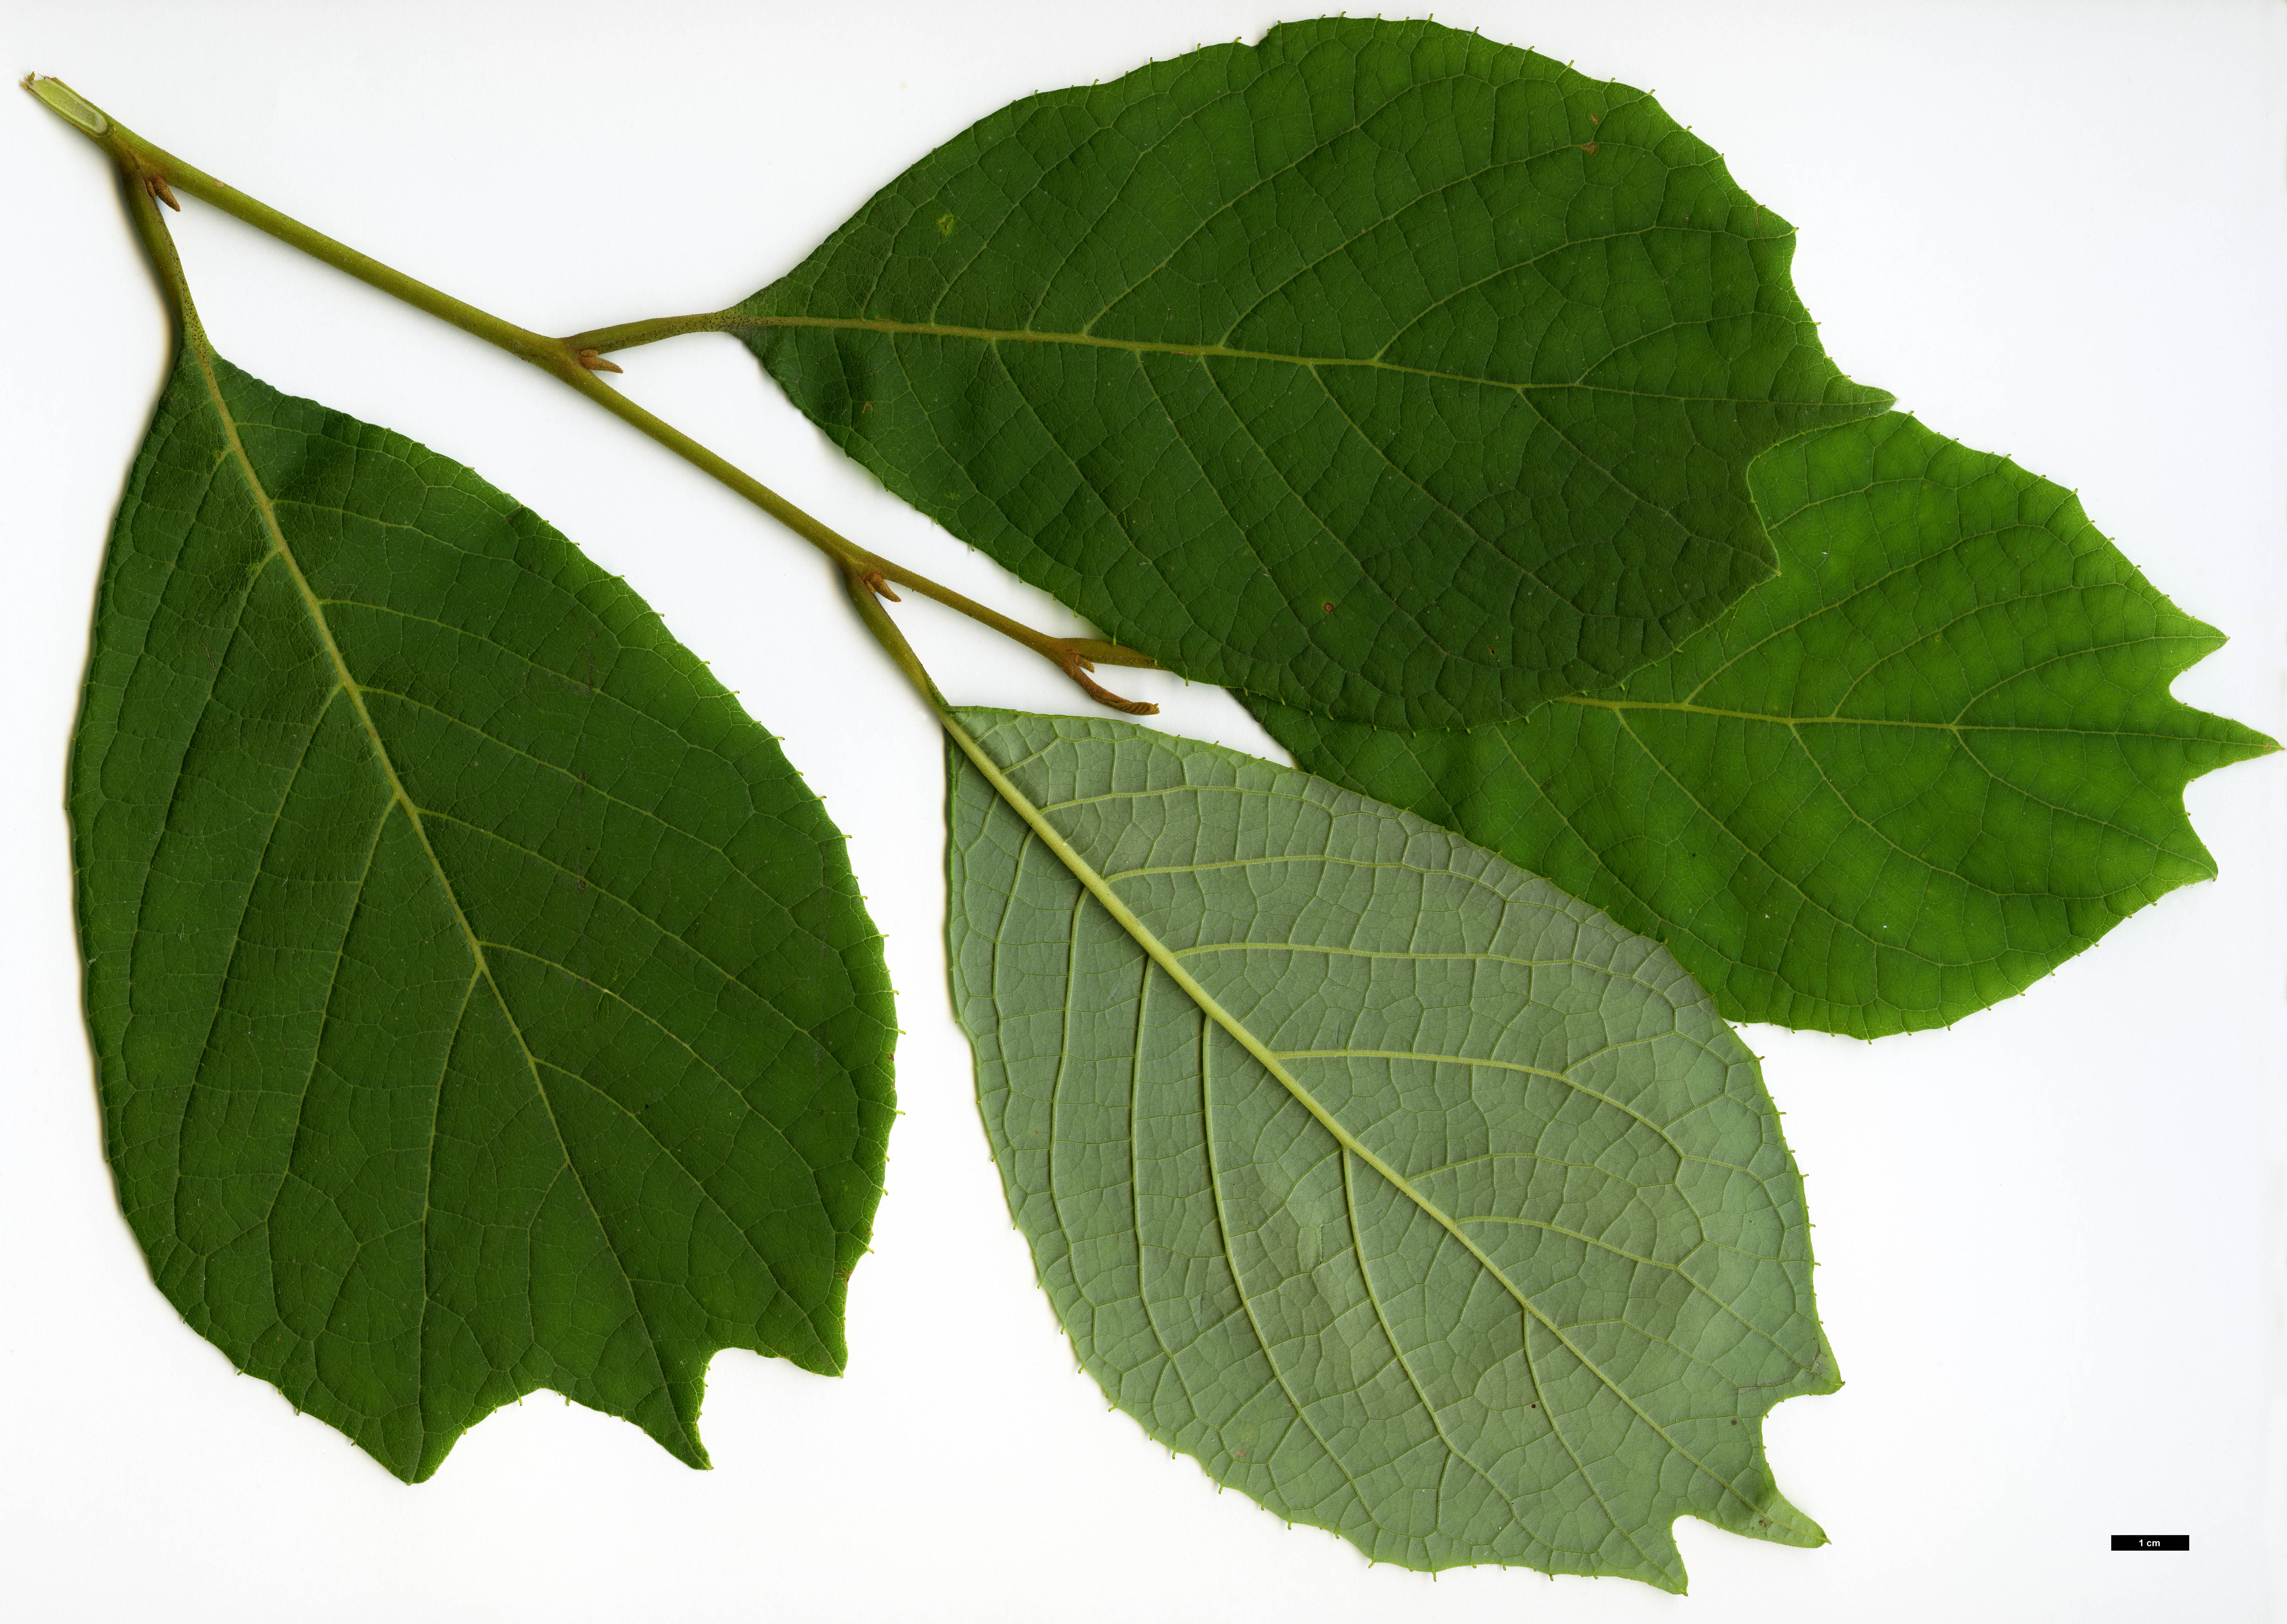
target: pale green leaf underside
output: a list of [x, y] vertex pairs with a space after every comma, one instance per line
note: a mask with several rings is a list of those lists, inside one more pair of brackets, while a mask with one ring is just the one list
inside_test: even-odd
[[1792, 440], [1760, 459], [1750, 476], [1783, 566], [1725, 619], [1615, 690], [1560, 701], [1523, 720], [1465, 733], [1396, 733], [1333, 723], [1269, 701], [1249, 703], [1306, 768], [1455, 828], [1666, 943], [1730, 1018], [1872, 1036], [1945, 1024], [2020, 991], [2171, 888], [2216, 872], [2183, 811], [2183, 787], [2203, 772], [2276, 748], [2259, 733], [2172, 700], [2171, 680], [2223, 640], [2154, 590], [2059, 486], [1893, 414]]
[[185, 344], [131, 476], [103, 570], [70, 798], [87, 1007], [119, 1197], [161, 1287], [201, 1334], [410, 1480], [433, 1472], [460, 1432], [496, 1406], [542, 1386], [635, 1422], [682, 1459], [705, 1464], [695, 1425], [707, 1358], [732, 1345], [838, 1370], [845, 1279], [871, 1229], [890, 1114], [891, 1008], [882, 959], [832, 823], [770, 739], [627, 588], [473, 472], [390, 432], [274, 392], [214, 356], [196, 337]]
[[1684, 1585], [1669, 1525], [1684, 1512], [1761, 1539], [1815, 1546], [1824, 1536], [1779, 1495], [1762, 1459], [1761, 1420], [1777, 1400], [1839, 1385], [1815, 1314], [1802, 1189], [1753, 1059], [1668, 954], [1479, 847], [1301, 772], [1123, 723], [960, 711], [1004, 789], [959, 748], [952, 755], [951, 945], [957, 1010], [975, 1045], [984, 1116], [1014, 1215], [1084, 1366], [1152, 1436], [1286, 1518], [1333, 1529], [1375, 1558], [1425, 1569], [1489, 1562]]
[[1666, 651], [1769, 573], [1772, 556], [1745, 485], [1749, 461], [1786, 434], [1879, 411], [1889, 397], [1844, 380], [1826, 357], [1789, 281], [1792, 229], [1737, 187], [1718, 156], [1636, 90], [1587, 78], [1545, 57], [1429, 23], [1331, 19], [1276, 27], [1258, 46], [1215, 45], [1102, 84], [1036, 95], [982, 120], [891, 183], [794, 272], [740, 305], [735, 327], [802, 410], [897, 493], [1029, 581], [1183, 674], [1379, 725], [1456, 726], [1522, 714], [1549, 695], [1606, 685]]

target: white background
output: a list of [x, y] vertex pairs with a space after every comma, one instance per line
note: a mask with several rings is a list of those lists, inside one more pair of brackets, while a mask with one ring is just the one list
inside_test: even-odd
[[[1781, 1406], [1767, 1431], [1779, 1483], [1834, 1541], [1805, 1552], [1678, 1524], [1692, 1595], [1486, 1568], [1429, 1577], [1367, 1564], [1326, 1533], [1293, 1529], [1154, 1447], [1075, 1370], [1001, 1206], [945, 990], [938, 741], [811, 553], [769, 522], [542, 376], [187, 202], [178, 238], [218, 347], [262, 379], [403, 432], [475, 467], [632, 582], [774, 732], [845, 828], [900, 989], [902, 1104], [874, 1255], [854, 1277], [845, 1380], [732, 1352], [713, 1364], [702, 1426], [716, 1470], [690, 1472], [624, 1423], [538, 1395], [477, 1427], [429, 1485], [409, 1489], [194, 1335], [154, 1290], [112, 1202], [78, 1012], [61, 780], [99, 551], [165, 361], [165, 327], [97, 152], [27, 96], [0, 99], [6, 703], [0, 728], [0, 1612], [13, 1619], [1106, 1620], [2253, 1620], [2287, 1605], [2287, 1338], [2282, 1331], [2287, 1005], [2287, 756], [2221, 771], [2188, 796], [2223, 878], [2172, 895], [2026, 995], [1945, 1032], [1864, 1043], [1753, 1028], [1818, 1218], [1821, 1305], [1848, 1386]], [[1800, 232], [1798, 283], [1840, 364], [1941, 430], [2065, 482], [2161, 589], [2236, 641], [2176, 685], [2181, 698], [2287, 734], [2287, 8], [2272, 0], [2212, 4], [1469, 3], [1439, 18], [1653, 91]], [[782, 273], [899, 169], [1007, 100], [1262, 29], [1280, 14], [1264, 4], [144, 4], [4, 0], [0, 67], [57, 74], [141, 133], [266, 200], [471, 301], [548, 332], [728, 304]], [[623, 387], [842, 530], [1041, 625], [1071, 622], [883, 494], [806, 426], [731, 339], [700, 336], [629, 353]], [[928, 605], [900, 613], [955, 700], [1081, 709], [1054, 673]], [[1223, 693], [1121, 673], [1175, 730], [1273, 753]], [[2112, 1532], [2188, 1532], [2189, 1556], [2112, 1555]]]

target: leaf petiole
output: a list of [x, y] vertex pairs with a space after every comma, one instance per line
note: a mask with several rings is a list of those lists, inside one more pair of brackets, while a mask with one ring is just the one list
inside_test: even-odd
[[907, 677], [942, 719], [948, 709], [946, 702], [901, 630], [882, 605], [882, 589], [878, 576], [845, 567], [843, 574], [844, 585], [862, 623], [898, 669]]
[[[534, 332], [454, 297], [328, 236], [204, 172], [131, 131], [57, 79], [27, 75], [22, 85], [107, 151], [133, 188], [174, 205], [177, 188], [371, 286], [525, 360], [564, 383], [769, 514], [835, 562], [847, 578], [867, 575], [900, 583], [1017, 642], [1056, 665], [1094, 699], [1132, 714], [1153, 714], [1158, 708], [1119, 699], [1086, 677], [1096, 662], [1158, 669], [1158, 661], [1138, 651], [1101, 639], [1050, 637], [850, 541], [686, 434], [606, 385], [597, 373], [622, 369], [601, 357], [605, 345], [588, 334], [560, 339]], [[165, 234], [153, 210], [138, 213], [138, 226], [179, 311], [193, 320], [172, 245], [154, 246]]]
[[567, 338], [566, 342], [594, 349], [600, 353], [637, 347], [676, 337], [697, 333], [733, 331], [768, 324], [766, 319], [746, 314], [733, 308], [681, 316], [650, 318], [594, 329]]

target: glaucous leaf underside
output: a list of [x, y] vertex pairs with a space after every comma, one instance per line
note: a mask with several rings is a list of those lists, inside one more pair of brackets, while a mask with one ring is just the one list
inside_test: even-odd
[[882, 958], [831, 821], [774, 744], [629, 590], [469, 470], [388, 432], [276, 392], [211, 354], [195, 331], [183, 348], [133, 471], [104, 566], [69, 794], [87, 997], [109, 1153], [123, 1208], [162, 1288], [197, 1331], [410, 1481], [429, 1476], [463, 1430], [496, 1406], [542, 1386], [635, 1422], [682, 1460], [705, 1464], [695, 1423], [708, 1357], [735, 1345], [837, 1371], [845, 1281], [870, 1232], [890, 1116], [891, 1005]]
[[1782, 566], [1721, 622], [1614, 690], [1563, 699], [1523, 719], [1468, 732], [1381, 732], [1250, 699], [1264, 725], [1309, 769], [1456, 829], [1666, 943], [1730, 1018], [1872, 1036], [1943, 1025], [2017, 993], [2172, 888], [2216, 872], [2183, 811], [2183, 787], [2201, 772], [2277, 748], [2251, 729], [2174, 701], [2169, 684], [2223, 638], [2171, 604], [2090, 524], [2073, 495], [1999, 456], [1968, 449], [1896, 413], [1792, 440], [1759, 460], [1750, 476]]
[[1879, 412], [1889, 397], [1844, 379], [1827, 359], [1789, 280], [1792, 228], [1736, 186], [1717, 155], [1636, 90], [1587, 78], [1542, 56], [1428, 23], [1334, 19], [1278, 26], [1257, 46], [1215, 45], [1102, 84], [1030, 97], [976, 124], [893, 181], [794, 272], [737, 307], [734, 327], [802, 410], [900, 496], [1104, 629], [1183, 673], [1311, 711], [1387, 726], [1459, 726], [1520, 715], [1552, 695], [1606, 685], [1662, 654], [1771, 572], [1773, 555], [1745, 486], [1748, 463], [1785, 435]]
[[1839, 1385], [1815, 1312], [1802, 1188], [1752, 1058], [1667, 952], [1480, 847], [1302, 772], [1120, 722], [957, 711], [992, 770], [952, 752], [951, 950], [957, 1012], [974, 1042], [985, 1121], [1014, 1215], [1085, 1368], [1154, 1437], [1286, 1518], [1333, 1529], [1374, 1558], [1423, 1569], [1492, 1562], [1684, 1586], [1670, 1525], [1684, 1512], [1754, 1538], [1816, 1546], [1824, 1536], [1778, 1493], [1762, 1455], [1761, 1419], [1779, 1399]]

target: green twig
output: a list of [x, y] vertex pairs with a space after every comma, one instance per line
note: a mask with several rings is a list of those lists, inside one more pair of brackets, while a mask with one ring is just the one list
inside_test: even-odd
[[[1104, 640], [1049, 637], [845, 538], [716, 454], [609, 387], [597, 374], [623, 370], [602, 356], [605, 347], [625, 347], [686, 331], [722, 329], [686, 324], [716, 319], [729, 326], [732, 313], [636, 323], [604, 331], [608, 345], [588, 335], [555, 338], [526, 329], [428, 286], [264, 204], [136, 135], [55, 78], [26, 77], [23, 86], [104, 148], [134, 190], [176, 208], [176, 189], [203, 201], [320, 260], [542, 369], [770, 514], [833, 560], [846, 578], [894, 600], [889, 582], [904, 585], [988, 627], [1048, 659], [1097, 701], [1133, 714], [1153, 714], [1157, 706], [1119, 699], [1087, 677], [1097, 662], [1159, 669], [1150, 655]], [[152, 208], [138, 213], [137, 228], [151, 250], [168, 292], [186, 321], [194, 324], [178, 260]]]

